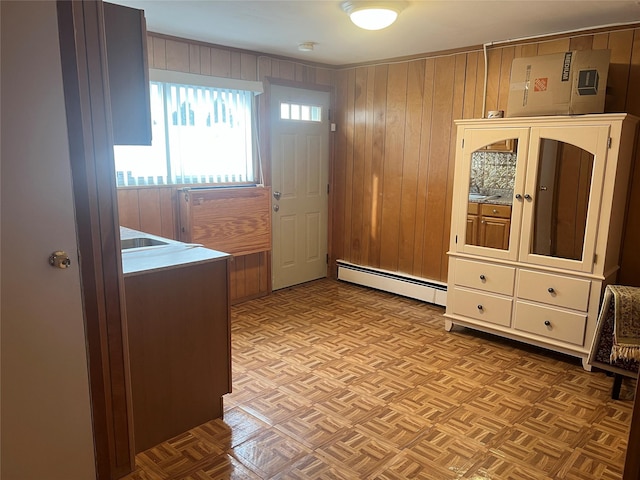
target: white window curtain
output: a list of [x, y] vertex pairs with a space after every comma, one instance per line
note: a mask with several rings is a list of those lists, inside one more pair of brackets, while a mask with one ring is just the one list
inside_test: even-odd
[[253, 127], [254, 91], [153, 81], [151, 85], [151, 105], [153, 146], [114, 146], [117, 184], [121, 186], [171, 184], [207, 184], [256, 182], [255, 145]]

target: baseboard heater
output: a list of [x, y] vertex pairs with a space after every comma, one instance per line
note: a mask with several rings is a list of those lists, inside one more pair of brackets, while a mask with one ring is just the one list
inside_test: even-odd
[[446, 306], [447, 285], [443, 283], [425, 280], [420, 278], [375, 268], [356, 265], [342, 260], [337, 260], [338, 272], [338, 279], [348, 282], [420, 300], [442, 306]]

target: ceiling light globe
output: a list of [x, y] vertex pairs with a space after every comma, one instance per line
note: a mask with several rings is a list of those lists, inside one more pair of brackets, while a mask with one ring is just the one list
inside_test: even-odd
[[391, 9], [379, 8], [366, 8], [353, 11], [350, 15], [350, 18], [354, 24], [361, 28], [369, 30], [379, 30], [387, 27], [394, 23], [399, 13]]

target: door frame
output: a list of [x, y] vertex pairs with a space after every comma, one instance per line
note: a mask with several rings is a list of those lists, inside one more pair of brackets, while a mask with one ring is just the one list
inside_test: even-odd
[[89, 380], [97, 479], [118, 479], [130, 472], [135, 465], [127, 341], [116, 190], [114, 175], [113, 142], [102, 0], [58, 0], [57, 6], [64, 93], [68, 128], [72, 182], [79, 256], [83, 305], [89, 367]]
[[[265, 87], [264, 94], [259, 96], [258, 109], [258, 116], [259, 146], [261, 153], [261, 158], [269, 158], [268, 162], [262, 166], [265, 186], [272, 187], [272, 174], [271, 141], [272, 129], [270, 117], [271, 89], [272, 85], [329, 93], [329, 122], [334, 123], [335, 101], [335, 86], [322, 85], [300, 81], [289, 80], [268, 76], [264, 76], [263, 81]], [[330, 267], [333, 263], [332, 246], [333, 199], [334, 183], [335, 138], [330, 133], [328, 149], [328, 181], [329, 185], [327, 227], [327, 250], [329, 261], [327, 268], [327, 277], [337, 277]], [[268, 294], [272, 294], [272, 251], [269, 251], [267, 257]], [[273, 231], [271, 235], [273, 240]]]

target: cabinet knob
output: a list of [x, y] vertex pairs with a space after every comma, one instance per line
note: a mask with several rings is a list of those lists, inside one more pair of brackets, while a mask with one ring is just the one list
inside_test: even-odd
[[553, 287], [549, 287], [548, 290], [549, 293], [551, 294], [555, 293], [555, 291]]
[[521, 200], [523, 198], [521, 194], [520, 195], [519, 193], [515, 195], [515, 198], [519, 200]]
[[483, 281], [487, 279], [486, 278], [484, 274], [482, 274], [478, 277], [481, 278], [479, 279]]
[[482, 311], [483, 310], [483, 306], [482, 304], [478, 304], [477, 306], [478, 310]]
[[532, 196], [529, 194], [525, 194], [524, 197], [525, 199], [530, 201], [532, 200]]
[[492, 211], [495, 215], [496, 213], [497, 215], [498, 211], [497, 209], [493, 209]]
[[551, 322], [549, 320], [545, 320], [544, 323], [544, 325], [548, 327], [551, 326]]

